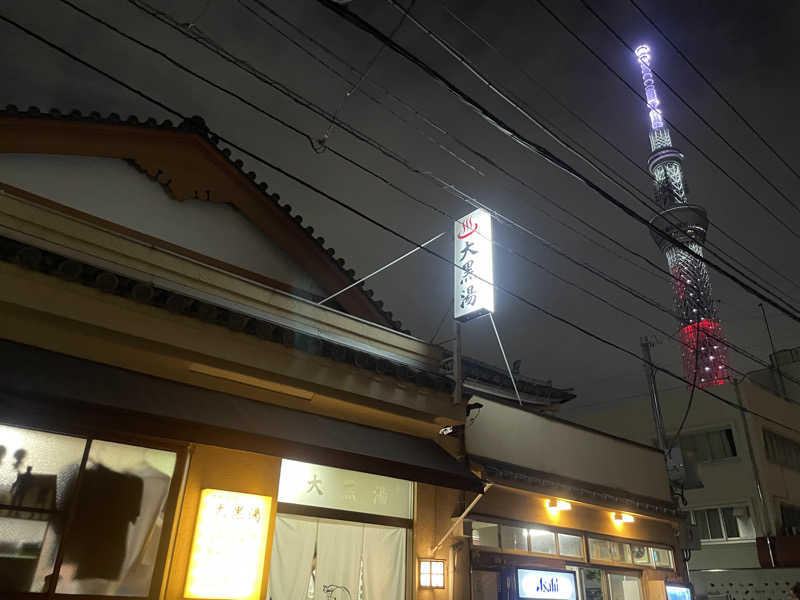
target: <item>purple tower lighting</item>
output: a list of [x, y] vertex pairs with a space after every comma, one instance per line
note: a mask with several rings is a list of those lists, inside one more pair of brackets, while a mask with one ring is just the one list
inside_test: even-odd
[[[727, 354], [722, 329], [711, 294], [710, 278], [706, 264], [695, 256], [654, 232], [653, 237], [660, 250], [665, 254], [669, 268], [674, 277], [673, 283], [674, 309], [680, 320], [679, 337], [683, 344], [684, 373], [687, 380], [696, 382], [699, 387], [708, 387], [724, 383], [728, 380]], [[641, 69], [646, 98], [649, 109], [650, 127], [649, 133], [651, 153], [648, 160], [648, 168], [654, 178], [655, 195], [661, 211], [650, 223], [702, 256], [708, 224], [708, 218], [704, 207], [688, 202], [682, 167], [683, 154], [673, 147], [669, 130], [664, 123], [651, 66], [651, 51], [648, 45], [641, 45], [634, 50]]]

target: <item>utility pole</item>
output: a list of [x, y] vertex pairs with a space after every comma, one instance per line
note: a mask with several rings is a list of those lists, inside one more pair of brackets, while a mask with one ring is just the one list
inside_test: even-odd
[[781, 393], [784, 399], [789, 400], [786, 392], [785, 383], [777, 360], [776, 351], [773, 338], [763, 303], [759, 303], [762, 312], [763, 318], [768, 335], [771, 347], [770, 364], [777, 372]]
[[665, 461], [667, 460], [666, 451], [667, 451], [663, 419], [660, 402], [659, 401], [655, 378], [656, 372], [652, 365], [652, 361], [650, 349], [653, 344], [646, 335], [640, 339], [642, 354], [644, 361], [643, 365], [648, 386], [651, 403], [651, 407], [656, 431], [656, 436], [659, 449], [665, 454]]

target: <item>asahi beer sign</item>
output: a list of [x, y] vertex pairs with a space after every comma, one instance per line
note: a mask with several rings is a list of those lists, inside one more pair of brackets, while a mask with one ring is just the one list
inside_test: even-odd
[[454, 317], [461, 322], [492, 312], [494, 307], [492, 247], [492, 225], [491, 216], [486, 210], [478, 209], [455, 222], [454, 241]]
[[518, 569], [517, 574], [518, 575], [519, 599], [553, 600], [576, 600], [575, 574], [569, 572], [529, 570], [527, 569]]

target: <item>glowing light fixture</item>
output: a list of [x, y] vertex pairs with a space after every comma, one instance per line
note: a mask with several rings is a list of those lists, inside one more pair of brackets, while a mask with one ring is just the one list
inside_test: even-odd
[[620, 524], [627, 523], [631, 523], [635, 521], [634, 517], [631, 515], [623, 513], [612, 513], [612, 519], [615, 523]]
[[420, 588], [431, 589], [445, 589], [445, 561], [437, 559], [421, 559], [419, 562], [419, 584]]
[[187, 575], [184, 598], [212, 598], [222, 600], [256, 600], [260, 597], [272, 499], [264, 496], [212, 489], [202, 489]]
[[547, 508], [548, 512], [552, 515], [557, 515], [561, 511], [567, 511], [572, 509], [571, 504], [567, 501], [555, 499], [551, 499], [547, 501]]

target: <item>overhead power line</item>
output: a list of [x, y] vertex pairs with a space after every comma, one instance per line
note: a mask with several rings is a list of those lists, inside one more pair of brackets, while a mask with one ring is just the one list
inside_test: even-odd
[[[733, 152], [746, 164], [772, 189], [792, 207], [800, 215], [800, 207], [790, 198], [769, 178], [734, 146], [674, 88], [671, 84], [660, 75], [654, 68], [650, 67], [653, 73], [691, 112]], [[633, 54], [635, 50], [586, 0], [579, 0], [584, 7], [627, 49]]]
[[[332, 0], [316, 0], [321, 4], [358, 28], [381, 40], [386, 40], [387, 46], [423, 71], [444, 87], [485, 120], [509, 138], [585, 185], [624, 213], [685, 252], [703, 262], [757, 297], [767, 302], [794, 320], [800, 322], [797, 309], [784, 300], [780, 299], [788, 308], [783, 306], [746, 282], [722, 268], [715, 262], [699, 254], [688, 246], [662, 230], [654, 226], [638, 213], [613, 196], [598, 185], [544, 147], [530, 140], [470, 96], [436, 70], [405, 48], [394, 41], [357, 15]], [[742, 273], [723, 259], [724, 264], [735, 271]]]
[[[546, 87], [543, 83], [535, 78], [515, 59], [502, 51], [474, 26], [468, 23], [442, 1], [442, 6], [448, 15], [494, 53], [509, 64], [528, 81], [548, 96], [566, 112], [604, 142], [636, 169], [652, 183], [652, 175], [627, 153], [575, 111], [563, 100]], [[762, 266], [794, 287], [800, 290], [800, 284], [787, 276], [735, 238], [715, 222], [710, 220], [708, 225], [719, 232], [724, 237], [757, 261]], [[714, 253], [720, 253], [735, 261], [752, 275], [762, 281], [762, 285], [771, 286], [782, 295], [790, 298], [795, 302], [800, 302], [790, 293], [786, 291], [727, 252], [708, 238], [705, 245], [711, 248]], [[636, 185], [606, 163], [601, 163], [618, 179], [624, 181], [656, 207], [655, 202]], [[598, 159], [584, 147], [584, 151], [597, 161]], [[580, 148], [573, 138], [572, 143]], [[554, 130], [559, 131], [556, 127], [550, 125]]]
[[[218, 90], [238, 100], [246, 105], [304, 138], [313, 146], [313, 141], [310, 135], [246, 99], [231, 90], [212, 81], [180, 63], [162, 51], [122, 31], [113, 25], [78, 7], [68, 0], [59, 0], [63, 3], [128, 40], [158, 55], [172, 64]], [[577, 266], [587, 270], [594, 275], [632, 295], [642, 301], [672, 317], [678, 319], [677, 315], [654, 300], [587, 263], [578, 261], [555, 245], [534, 233], [530, 233], [550, 249]], [[491, 242], [513, 255], [543, 270], [555, 278], [592, 296], [615, 310], [640, 321], [681, 344], [686, 344], [668, 333], [630, 313], [621, 309], [609, 301], [562, 277], [539, 263], [520, 253], [495, 241]], [[331, 147], [331, 152], [348, 163], [365, 172], [412, 200], [454, 221], [456, 217], [412, 195], [377, 173]], [[745, 349], [712, 335], [711, 337], [738, 353], [763, 366], [770, 365]], [[462, 192], [460, 198], [472, 206], [477, 206], [493, 212], [498, 220], [506, 219]], [[746, 375], [728, 364], [733, 371]]]
[[699, 69], [696, 65], [672, 40], [664, 31], [641, 7], [635, 0], [629, 0], [632, 5], [641, 15], [663, 38], [704, 82], [746, 126], [794, 176], [800, 179], [800, 173], [787, 161], [783, 157], [758, 131], [750, 122], [732, 103]]
[[[452, 260], [424, 246], [389, 226], [350, 205], [299, 176], [209, 129], [207, 135], [215, 138], [309, 190], [384, 231], [438, 259], [450, 268], [464, 269]], [[113, 82], [176, 117], [186, 121], [187, 116], [154, 97], [81, 58], [63, 47], [0, 13], [0, 20], [30, 36], [65, 56]], [[689, 381], [666, 368], [645, 359], [636, 353], [621, 346], [565, 318], [498, 284], [493, 284], [476, 275], [477, 279], [484, 281], [510, 297], [591, 338], [617, 350], [677, 380], [690, 385]], [[739, 411], [752, 415], [789, 431], [800, 434], [800, 430], [731, 401], [707, 389], [702, 389], [702, 392]]]
[[[538, 206], [532, 208], [580, 237], [651, 276], [659, 277], [654, 272], [662, 273], [667, 279], [674, 277], [669, 272], [640, 253], [636, 252], [605, 232], [506, 169], [491, 158], [448, 132], [439, 124], [384, 88], [372, 82], [426, 123], [452, 139], [457, 144], [563, 213], [569, 216], [609, 242], [649, 265], [653, 272], [625, 257]], [[154, 8], [141, 0], [128, 0], [131, 5], [158, 19], [179, 33], [188, 37], [255, 78], [307, 109], [326, 119], [331, 119], [331, 114], [272, 78], [249, 63], [233, 55], [204, 33], [198, 34], [197, 27], [184, 28], [171, 16]], [[430, 170], [416, 167], [403, 157], [343, 120], [339, 120], [339, 125], [361, 142], [371, 146], [413, 173], [431, 180], [447, 192], [460, 200], [474, 203], [475, 199]], [[508, 226], [515, 227], [541, 241], [542, 239], [524, 227], [519, 227], [513, 220], [503, 217], [502, 221]], [[290, 26], [292, 24], [260, 1], [256, 0], [258, 4]], [[345, 64], [351, 65], [314, 40], [316, 45]], [[439, 144], [423, 132], [418, 132], [431, 142]], [[462, 162], [475, 169], [461, 158], [457, 157]], [[304, 37], [309, 38], [301, 30], [297, 29]], [[349, 67], [355, 72], [361, 74], [357, 69]], [[447, 153], [454, 154], [440, 145]], [[498, 218], [503, 215], [495, 211]], [[310, 139], [313, 148], [315, 142]]]
[[[778, 223], [795, 238], [800, 239], [800, 234], [789, 225], [745, 187], [739, 180], [735, 178], [707, 153], [701, 148], [680, 128], [673, 122], [663, 117], [664, 122], [677, 132], [697, 151], [710, 163], [723, 174], [738, 188], [774, 219]], [[595, 51], [551, 9], [541, 0], [530, 0], [536, 2], [576, 40], [588, 51], [644, 103], [646, 104], [646, 98], [632, 86], [606, 61]]]
[[[633, 191], [606, 173], [594, 163], [561, 139], [544, 124], [516, 100], [512, 98], [484, 75], [460, 52], [413, 16], [409, 14], [409, 19], [421, 30], [448, 53], [492, 91], [496, 95], [562, 146], [579, 158], [608, 180], [618, 186], [648, 209], [656, 214], [661, 215], [650, 204], [654, 204], [645, 193], [642, 198], [637, 194], [638, 188], [632, 184]], [[728, 267], [732, 268], [751, 282], [786, 303], [785, 299], [779, 296], [752, 277], [733, 265], [726, 259], [722, 257], [723, 252], [716, 252], [707, 248], [705, 249], [719, 257]], [[387, 0], [388, 3], [398, 10], [406, 12], [395, 0]], [[668, 218], [666, 220], [675, 227], [675, 222]], [[699, 260], [705, 260], [698, 253]], [[742, 264], [737, 259], [730, 257], [738, 263]], [[669, 276], [676, 277], [670, 271]]]

